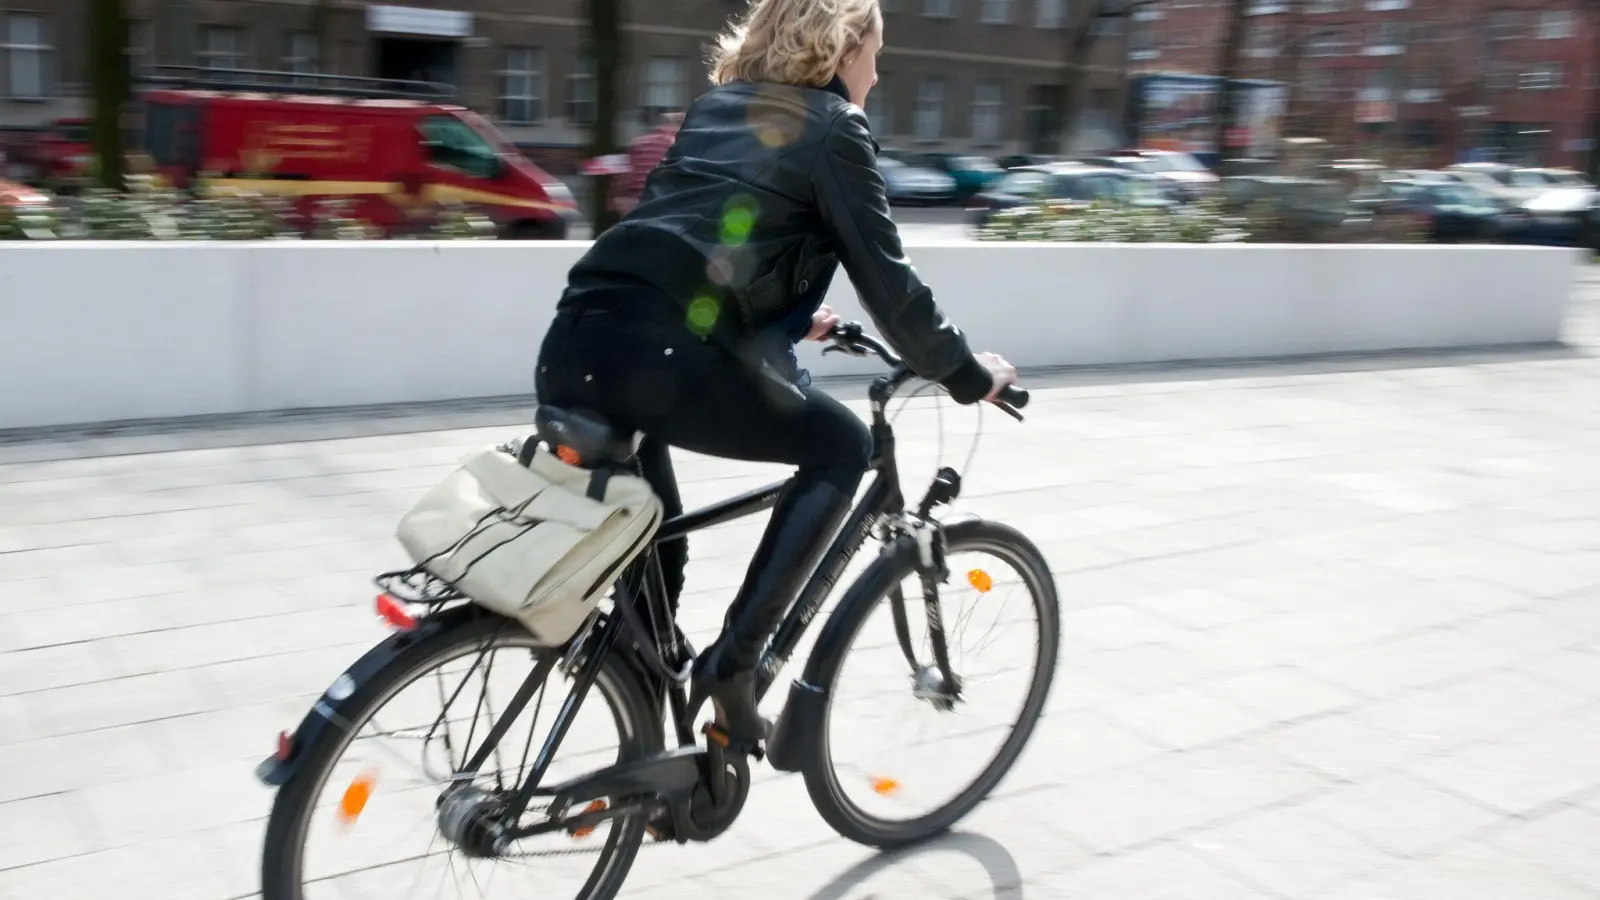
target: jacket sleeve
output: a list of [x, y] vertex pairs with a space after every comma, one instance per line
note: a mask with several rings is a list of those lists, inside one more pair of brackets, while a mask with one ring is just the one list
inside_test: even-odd
[[959, 403], [972, 403], [984, 398], [993, 387], [992, 376], [973, 356], [962, 333], [946, 319], [904, 253], [897, 228], [890, 216], [885, 183], [877, 167], [875, 150], [864, 113], [852, 105], [832, 120], [813, 171], [813, 182], [823, 222], [849, 278], [875, 326], [917, 375], [942, 384]]

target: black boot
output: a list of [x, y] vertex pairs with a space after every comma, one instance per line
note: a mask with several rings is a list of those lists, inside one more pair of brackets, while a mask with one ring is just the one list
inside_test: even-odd
[[728, 612], [722, 635], [695, 660], [688, 714], [693, 717], [707, 698], [714, 703], [716, 722], [731, 741], [748, 747], [766, 738], [770, 725], [758, 715], [754, 694], [757, 666], [767, 643], [835, 536], [854, 499], [828, 483], [796, 477], [782, 492], [738, 594]]

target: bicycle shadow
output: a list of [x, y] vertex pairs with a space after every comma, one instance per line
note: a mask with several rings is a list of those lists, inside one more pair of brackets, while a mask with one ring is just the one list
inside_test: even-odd
[[[936, 852], [956, 852], [970, 857], [979, 863], [988, 875], [993, 893], [993, 900], [1021, 900], [1023, 893], [1022, 873], [1014, 857], [1002, 844], [990, 837], [968, 832], [950, 832], [913, 846], [879, 854], [856, 864], [810, 895], [806, 900], [843, 900], [849, 891], [897, 865], [920, 856]], [[988, 900], [989, 894], [970, 895]]]

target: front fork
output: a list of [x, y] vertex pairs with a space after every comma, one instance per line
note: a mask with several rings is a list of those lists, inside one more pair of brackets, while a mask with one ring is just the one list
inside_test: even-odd
[[889, 599], [895, 632], [903, 654], [912, 671], [918, 697], [950, 705], [960, 696], [961, 684], [950, 662], [939, 594], [940, 586], [948, 582], [951, 574], [947, 564], [944, 528], [929, 515], [935, 507], [949, 503], [959, 496], [961, 484], [960, 475], [948, 466], [940, 470], [917, 509], [916, 514], [903, 520], [901, 528], [913, 541], [917, 554], [917, 569], [925, 606], [929, 638], [932, 647], [933, 663], [931, 667], [921, 662], [911, 641], [905, 597], [899, 583], [890, 590]]

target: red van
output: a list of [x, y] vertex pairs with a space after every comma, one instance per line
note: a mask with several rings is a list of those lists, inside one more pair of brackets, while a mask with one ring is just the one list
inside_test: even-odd
[[[460, 106], [422, 98], [387, 83], [368, 90], [377, 80], [275, 73], [212, 73], [195, 87], [183, 75], [142, 95], [144, 147], [157, 171], [174, 186], [290, 197], [305, 220], [318, 199], [339, 198], [355, 200], [355, 213], [391, 236], [425, 231], [445, 204], [464, 203], [492, 217], [501, 237], [511, 239], [563, 239], [579, 217], [573, 197], [563, 183], [534, 166], [486, 119]], [[283, 75], [283, 83], [257, 86], [247, 79]], [[220, 76], [239, 80], [219, 84]]]

